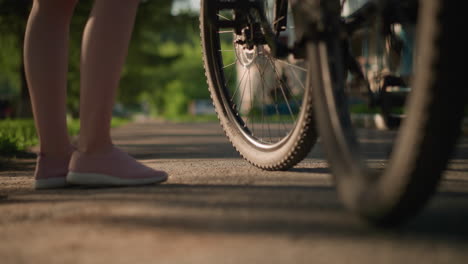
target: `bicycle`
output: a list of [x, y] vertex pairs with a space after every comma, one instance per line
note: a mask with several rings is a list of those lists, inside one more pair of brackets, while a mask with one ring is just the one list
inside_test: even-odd
[[[227, 136], [240, 154], [253, 165], [268, 170], [282, 170], [289, 169], [304, 158], [315, 143], [318, 136], [316, 131], [311, 107], [312, 97], [306, 84], [307, 70], [304, 66], [305, 60], [299, 56], [291, 57], [287, 44], [294, 42], [294, 38], [283, 33], [289, 32], [293, 33], [287, 22], [293, 23], [291, 10], [288, 6], [288, 1], [202, 1], [200, 19], [202, 39], [207, 77], [213, 101], [221, 123]], [[260, 33], [262, 29], [270, 30], [267, 34]], [[275, 22], [279, 15], [284, 17]]]
[[[372, 0], [345, 15], [346, 1], [294, 0], [257, 1], [253, 0], [201, 1], [200, 25], [206, 73], [214, 105], [226, 134], [241, 155], [253, 164], [263, 169], [280, 170], [288, 169], [304, 158], [320, 136], [337, 185], [337, 190], [346, 207], [375, 224], [389, 226], [403, 222], [422, 208], [434, 192], [456, 142], [467, 99], [466, 89], [460, 89], [462, 68], [456, 66], [463, 58], [456, 53], [464, 51], [464, 43], [458, 38], [457, 29], [463, 22], [456, 1], [431, 0], [419, 1]], [[381, 106], [387, 125], [398, 129], [387, 164], [378, 168], [369, 163], [363, 154], [351, 120], [349, 108], [350, 98], [356, 94], [365, 95], [369, 104]], [[418, 54], [406, 76], [393, 60], [402, 58], [404, 42], [400, 33], [413, 26], [417, 27], [418, 39], [410, 50]], [[253, 92], [251, 80], [240, 92], [244, 76], [235, 81], [229, 77], [228, 68], [239, 64], [249, 75], [253, 70], [260, 78], [260, 92]], [[358, 37], [364, 31], [365, 40], [376, 47], [371, 55], [353, 51], [353, 46], [363, 47], [363, 40]], [[397, 106], [406, 106], [395, 113], [391, 108], [395, 97], [390, 91], [395, 87], [405, 92]], [[292, 76], [304, 86], [299, 92], [288, 81]], [[246, 89], [251, 95], [249, 100], [243, 100]], [[265, 83], [273, 79], [274, 85], [265, 87]], [[357, 92], [348, 83], [357, 83]], [[287, 65], [288, 69], [278, 68], [278, 64]], [[279, 127], [273, 135], [271, 127]], [[267, 76], [267, 72], [273, 72], [273, 78]], [[298, 70], [303, 72], [302, 79], [298, 75]], [[364, 63], [359, 63], [359, 56], [364, 59]], [[264, 113], [275, 113], [274, 118]], [[291, 75], [282, 76], [289, 70]], [[280, 111], [282, 106], [288, 111]]]

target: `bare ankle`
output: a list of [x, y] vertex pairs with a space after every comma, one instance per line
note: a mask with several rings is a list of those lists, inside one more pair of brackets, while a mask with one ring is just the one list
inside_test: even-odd
[[75, 149], [75, 147], [71, 145], [69, 147], [61, 148], [52, 148], [54, 149], [48, 148], [40, 148], [38, 155], [40, 156], [47, 157], [58, 158], [65, 157], [63, 158], [68, 158]]

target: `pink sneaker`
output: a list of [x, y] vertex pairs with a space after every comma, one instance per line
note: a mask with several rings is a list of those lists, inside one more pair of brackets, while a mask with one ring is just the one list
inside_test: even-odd
[[61, 188], [67, 186], [68, 184], [66, 181], [66, 176], [68, 172], [68, 167], [71, 155], [63, 157], [53, 157], [44, 155], [40, 153], [37, 158], [35, 173], [35, 189], [46, 189]]
[[102, 153], [89, 154], [77, 151], [73, 152], [69, 167], [69, 172], [67, 176], [67, 182], [74, 184], [92, 186], [127, 186], [151, 184], [166, 181], [168, 177], [167, 173], [155, 170], [140, 163], [127, 154], [112, 146], [112, 148]]

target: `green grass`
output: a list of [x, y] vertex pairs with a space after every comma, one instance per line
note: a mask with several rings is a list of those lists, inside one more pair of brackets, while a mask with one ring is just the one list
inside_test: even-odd
[[[374, 107], [372, 108], [364, 104], [356, 104], [350, 106], [350, 113], [357, 114], [378, 114], [383, 112], [378, 107]], [[401, 115], [404, 114], [404, 107], [395, 107], [391, 109], [392, 114], [397, 114]]]
[[0, 123], [0, 156], [9, 157], [15, 156], [19, 153], [25, 150], [30, 147], [38, 144], [37, 136], [33, 120], [2, 120]]
[[113, 117], [112, 121], [111, 119], [111, 126], [112, 128], [119, 127], [126, 124], [130, 122], [131, 120], [127, 118], [116, 117]]
[[[31, 147], [38, 144], [38, 140], [33, 119], [15, 119], [13, 120], [0, 120], [0, 156], [5, 157], [13, 157], [25, 152]], [[79, 134], [79, 120], [75, 119], [70, 119], [67, 121], [69, 134], [73, 136]], [[111, 127], [117, 127], [129, 122], [129, 119], [121, 118], [112, 118]]]
[[374, 107], [372, 108], [365, 104], [355, 104], [350, 106], [350, 113], [359, 114], [375, 114], [380, 113], [380, 110], [376, 107]]

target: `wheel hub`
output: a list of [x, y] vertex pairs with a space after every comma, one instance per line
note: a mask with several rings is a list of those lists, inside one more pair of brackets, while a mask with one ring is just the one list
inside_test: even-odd
[[[247, 68], [250, 67], [257, 57], [259, 53], [260, 47], [263, 43], [261, 40], [264, 38], [260, 35], [259, 26], [252, 25], [249, 27], [247, 27], [242, 30], [242, 34], [237, 36], [237, 38], [235, 41], [235, 51], [238, 62], [243, 66]], [[254, 32], [250, 30], [251, 27], [254, 28]]]
[[254, 62], [258, 55], [258, 50], [257, 46], [252, 46], [254, 47], [250, 49], [242, 45], [236, 45], [235, 51], [238, 62], [244, 67], [247, 68], [251, 66]]

